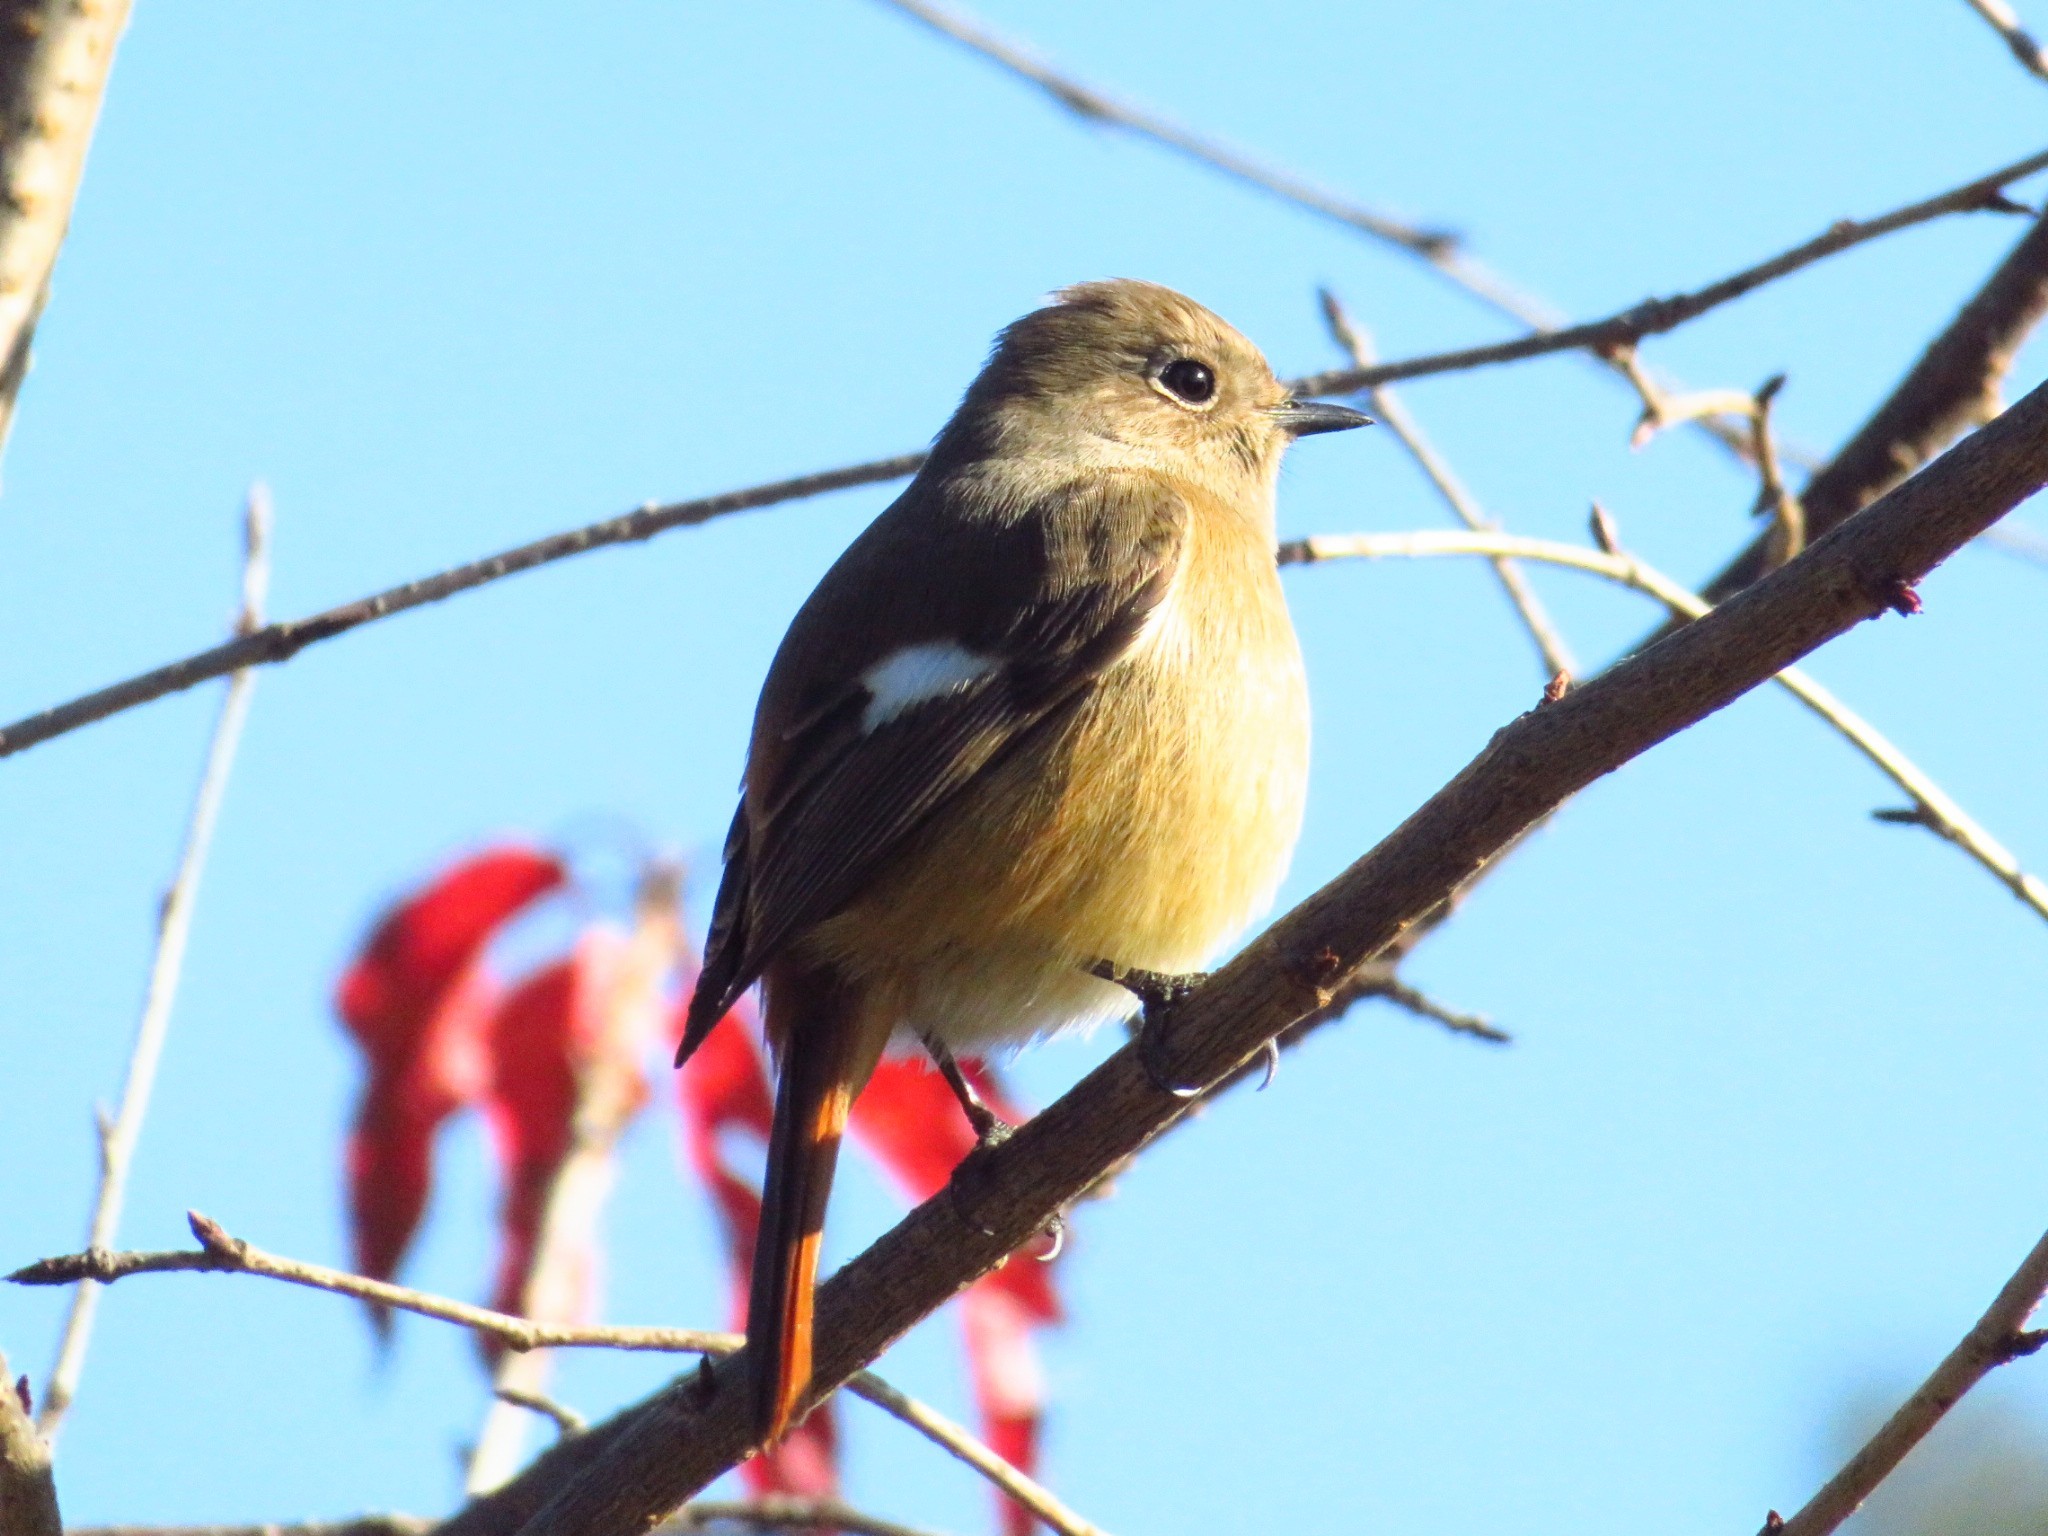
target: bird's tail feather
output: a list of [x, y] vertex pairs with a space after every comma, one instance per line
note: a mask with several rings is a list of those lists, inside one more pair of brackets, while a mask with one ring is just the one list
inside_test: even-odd
[[773, 1444], [791, 1427], [812, 1378], [813, 1302], [826, 1205], [851, 1104], [873, 1071], [883, 1040], [869, 1041], [857, 993], [813, 972], [800, 978], [769, 977], [770, 1033], [780, 1044], [779, 1080], [751, 1278], [747, 1332], [753, 1372], [754, 1426], [765, 1443]]

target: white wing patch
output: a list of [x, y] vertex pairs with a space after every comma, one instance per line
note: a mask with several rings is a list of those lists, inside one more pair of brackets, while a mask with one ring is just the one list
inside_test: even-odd
[[934, 641], [906, 647], [890, 654], [863, 673], [860, 680], [870, 697], [862, 715], [862, 732], [868, 734], [916, 705], [955, 693], [994, 670], [999, 664], [995, 659], [972, 651], [952, 641]]

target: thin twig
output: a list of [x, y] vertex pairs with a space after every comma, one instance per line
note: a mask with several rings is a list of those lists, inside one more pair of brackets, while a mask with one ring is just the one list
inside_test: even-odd
[[[1282, 563], [1311, 563], [1340, 558], [1377, 559], [1451, 556], [1506, 557], [1553, 564], [1595, 574], [1655, 598], [1677, 616], [1697, 620], [1713, 610], [1711, 605], [1623, 550], [1601, 551], [1549, 540], [1494, 533], [1431, 532], [1316, 536], [1282, 546]], [[2048, 920], [2048, 883], [2024, 870], [2012, 854], [1888, 739], [1803, 671], [1789, 666], [1774, 679], [1840, 734], [1915, 801], [1919, 821], [1969, 855], [2037, 915]]]
[[1712, 419], [1729, 425], [1731, 418], [1750, 439], [1749, 460], [1757, 467], [1760, 484], [1754, 511], [1772, 514], [1773, 522], [1763, 557], [1765, 569], [1774, 569], [1802, 549], [1806, 539], [1805, 517], [1800, 499], [1784, 481], [1781, 447], [1772, 426], [1772, 404], [1785, 382], [1784, 374], [1776, 375], [1752, 392], [1724, 388], [1673, 395], [1642, 366], [1633, 344], [1615, 350], [1613, 360], [1638, 393], [1643, 409], [1630, 437], [1631, 449], [1641, 449], [1659, 432], [1677, 424]]
[[130, 12], [129, 0], [11, 0], [0, 9], [0, 450], [10, 434], [19, 390], [30, 366], [34, 334], [49, 295], [52, 274], [68, 225], [116, 48]]
[[0, 757], [114, 714], [241, 668], [283, 662], [307, 646], [373, 622], [554, 561], [612, 545], [644, 540], [674, 528], [700, 525], [721, 516], [807, 498], [842, 489], [903, 478], [915, 472], [926, 456], [911, 453], [672, 504], [644, 506], [633, 512], [548, 537], [297, 620], [280, 622], [0, 728]]
[[1376, 997], [1384, 1000], [1417, 1018], [1440, 1025], [1451, 1032], [1496, 1044], [1512, 1044], [1512, 1036], [1494, 1025], [1486, 1017], [1451, 1008], [1392, 974], [1369, 983], [1360, 990], [1360, 998]]
[[4, 1354], [0, 1354], [0, 1536], [64, 1536], [52, 1471], [52, 1447], [30, 1418], [26, 1377], [14, 1379]]
[[1760, 485], [1755, 508], [1758, 514], [1769, 514], [1774, 522], [1766, 563], [1772, 570], [1797, 555], [1806, 543], [1806, 523], [1802, 502], [1785, 483], [1772, 422], [1772, 405], [1785, 380], [1781, 373], [1766, 381], [1754, 394], [1751, 418], [1755, 461], [1759, 469]]
[[[1491, 530], [1497, 526], [1426, 437], [1397, 394], [1383, 385], [1366, 392], [1370, 407], [1400, 442], [1453, 513], [1471, 530]], [[1578, 666], [1563, 638], [1519, 568], [1510, 560], [1495, 560], [1490, 563], [1498, 581], [1535, 646], [1546, 677], [1577, 674]], [[1324, 288], [1319, 294], [1324, 320], [1336, 342], [1360, 368], [1370, 366], [1374, 360], [1369, 336], [1355, 326], [1334, 293]]]
[[[1423, 260], [1442, 277], [1490, 309], [1541, 335], [1567, 324], [1567, 317], [1543, 300], [1518, 288], [1468, 254], [1455, 234], [1439, 230], [1419, 228], [1313, 185], [1303, 178], [1242, 153], [1161, 116], [1116, 99], [1060, 71], [1027, 46], [1001, 36], [957, 8], [943, 7], [930, 0], [885, 0], [891, 6], [1046, 93], [1053, 101], [1089, 122], [1131, 132], [1193, 161]], [[1747, 456], [1746, 437], [1711, 418], [1697, 421], [1699, 427], [1735, 454]], [[1588, 359], [1614, 371], [1614, 359], [1594, 350]]]
[[[297, 620], [283, 622], [105, 687], [0, 728], [0, 758], [242, 667], [280, 663], [310, 645], [378, 620], [589, 550], [647, 539], [672, 528], [701, 525], [718, 517], [912, 475], [926, 455], [910, 453], [684, 502], [658, 505], [548, 537]], [[1703, 288], [1666, 299], [1650, 300], [1598, 321], [1514, 341], [1311, 375], [1289, 382], [1301, 394], [1347, 394], [1398, 380], [1442, 374], [1578, 349], [1605, 353], [1677, 327], [1764, 285], [1864, 242], [1948, 214], [2006, 206], [1998, 196], [2001, 188], [2048, 166], [2048, 150], [1934, 197], [1868, 221], [1840, 220], [1826, 234]]]
[[319, 1521], [299, 1523], [273, 1522], [237, 1525], [231, 1524], [175, 1526], [117, 1525], [73, 1528], [68, 1536], [423, 1536], [436, 1522], [425, 1518], [394, 1514], [373, 1514], [340, 1521]]
[[2048, 81], [2048, 54], [2026, 29], [2015, 11], [2002, 0], [1965, 0], [1969, 5], [1997, 32], [2017, 61], [2037, 78]]
[[1643, 409], [1631, 433], [1630, 448], [1639, 450], [1658, 432], [1683, 423], [1737, 418], [1746, 424], [1755, 411], [1753, 395], [1729, 388], [1676, 392], [1642, 363], [1633, 344], [1611, 349], [1607, 358], [1637, 393]]
[[889, 5], [1046, 92], [1054, 102], [1091, 122], [1124, 130], [1153, 141], [1222, 174], [1422, 259], [1454, 284], [1494, 308], [1536, 329], [1560, 324], [1562, 318], [1541, 301], [1519, 291], [1463, 252], [1458, 235], [1446, 230], [1420, 227], [1340, 196], [1156, 114], [1111, 97], [1064, 74], [1025, 47], [1001, 37], [959, 11], [922, 0], [884, 0]]
[[105, 1285], [135, 1274], [194, 1271], [244, 1274], [274, 1279], [459, 1324], [520, 1351], [546, 1347], [601, 1347], [640, 1351], [727, 1354], [740, 1347], [744, 1337], [728, 1332], [607, 1325], [571, 1326], [531, 1321], [498, 1311], [270, 1253], [234, 1237], [202, 1213], [190, 1212], [187, 1219], [200, 1245], [199, 1249], [144, 1252], [90, 1251], [35, 1261], [4, 1278], [22, 1285], [62, 1285], [91, 1280]]
[[[574, 1326], [534, 1321], [444, 1297], [265, 1252], [227, 1233], [219, 1224], [195, 1211], [187, 1215], [199, 1249], [149, 1252], [89, 1251], [39, 1260], [4, 1277], [17, 1285], [56, 1285], [92, 1281], [105, 1284], [136, 1274], [196, 1271], [248, 1274], [322, 1290], [461, 1325], [517, 1351], [562, 1347], [700, 1354], [714, 1358], [732, 1355], [744, 1345], [744, 1336], [733, 1332], [611, 1325]], [[926, 1436], [1065, 1536], [1102, 1536], [1102, 1532], [955, 1422], [866, 1370], [849, 1378], [847, 1388]]]
[[[86, 1239], [91, 1250], [109, 1250], [115, 1241], [134, 1152], [148, 1110], [182, 972], [197, 896], [255, 683], [254, 669], [242, 668], [231, 675], [211, 739], [176, 872], [160, 906], [156, 945], [117, 1114], [99, 1126], [100, 1174]], [[96, 1316], [99, 1287], [87, 1282], [75, 1290], [39, 1417], [39, 1429], [53, 1443], [77, 1392]], [[250, 489], [245, 507], [241, 605], [233, 628], [243, 636], [261, 628], [268, 584], [271, 505], [268, 490], [260, 484]]]
[[2009, 523], [1989, 530], [1980, 538], [1982, 542], [2014, 557], [2039, 565], [2048, 566], [2048, 537], [2023, 525]]
[[847, 1386], [857, 1395], [926, 1435], [1063, 1536], [1103, 1536], [1102, 1529], [1084, 1518], [953, 1421], [923, 1403], [904, 1394], [870, 1372], [862, 1371], [850, 1378]]
[[566, 1437], [582, 1433], [588, 1428], [588, 1421], [584, 1416], [544, 1393], [513, 1386], [499, 1385], [494, 1387], [494, 1397], [508, 1404], [540, 1415], [553, 1422], [560, 1436]]
[[1818, 236], [1703, 287], [1666, 298], [1650, 299], [1598, 320], [1514, 340], [1364, 368], [1325, 371], [1292, 381], [1295, 391], [1312, 395], [1351, 393], [1380, 383], [1513, 362], [1561, 351], [1590, 350], [1603, 355], [1666, 332], [1819, 261], [1891, 233], [1953, 214], [1984, 211], [2025, 211], [2004, 196], [2004, 188], [2048, 167], [2048, 151], [2037, 153], [1937, 195], [1866, 220], [1841, 219]]
[[1831, 1480], [1791, 1519], [1778, 1523], [1774, 1515], [1764, 1528], [1781, 1536], [1828, 1536], [1843, 1523], [1959, 1400], [1995, 1368], [2041, 1349], [2048, 1340], [2048, 1332], [2023, 1333], [2026, 1322], [2048, 1292], [2048, 1235], [2042, 1236], [1977, 1323], [1925, 1381]]
[[[1808, 539], [1817, 539], [1906, 478], [1969, 429], [1993, 420], [2003, 407], [2002, 387], [2023, 344], [2048, 310], [2048, 217], [2038, 218], [1917, 359], [1885, 399], [1830, 460], [1807, 480], [1800, 495]], [[1721, 602], [1767, 571], [1773, 538], [1774, 530], [1764, 532], [1700, 590], [1709, 601]]]
[[[974, 1278], [993, 1269], [1121, 1163], [1187, 1120], [1192, 1102], [1163, 1084], [1206, 1086], [1236, 1072], [1427, 914], [1443, 906], [1483, 866], [1572, 795], [1739, 698], [1818, 647], [1883, 613], [1901, 584], [1916, 581], [2048, 482], [2048, 386], [2041, 386], [1909, 481], [1732, 601], [1558, 699], [1507, 722], [1463, 769], [1374, 848], [1260, 934], [1180, 1005], [1162, 1039], [1121, 1047], [999, 1146], [978, 1155], [972, 1178], [927, 1200], [819, 1288], [811, 1401], [819, 1400]], [[511, 1484], [450, 1518], [436, 1536], [508, 1536], [523, 1529], [552, 1536], [601, 1536], [644, 1527], [687, 1500], [755, 1448], [746, 1353], [710, 1378], [676, 1382], [541, 1457]]]

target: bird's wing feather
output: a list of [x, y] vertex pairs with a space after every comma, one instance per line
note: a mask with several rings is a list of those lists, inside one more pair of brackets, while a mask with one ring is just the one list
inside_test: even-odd
[[[685, 1055], [791, 938], [844, 908], [893, 852], [979, 776], [1083, 699], [1092, 683], [1127, 651], [1167, 593], [1182, 557], [1190, 511], [1186, 497], [1161, 477], [1125, 473], [1075, 479], [999, 516], [948, 511], [943, 483], [922, 491], [942, 504], [908, 508], [916, 485], [845, 553], [791, 627], [764, 688], [743, 803], [726, 848], [726, 867], [684, 1045]], [[878, 667], [919, 647], [987, 663], [938, 672], [930, 694], [909, 693], [878, 712]]]

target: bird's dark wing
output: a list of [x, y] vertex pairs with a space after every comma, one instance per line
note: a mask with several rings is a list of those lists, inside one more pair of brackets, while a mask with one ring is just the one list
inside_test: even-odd
[[[841, 557], [793, 623], [763, 689], [743, 800], [725, 849], [725, 868], [681, 1053], [685, 1057], [790, 939], [847, 906], [890, 855], [959, 793], [1039, 729], [1062, 717], [1135, 640], [1170, 588], [1185, 546], [1189, 503], [1170, 481], [1122, 472], [1071, 481], [1022, 506], [948, 505], [949, 485], [914, 486]], [[882, 717], [879, 671], [896, 658], [935, 650], [975, 662], [973, 672]]]

